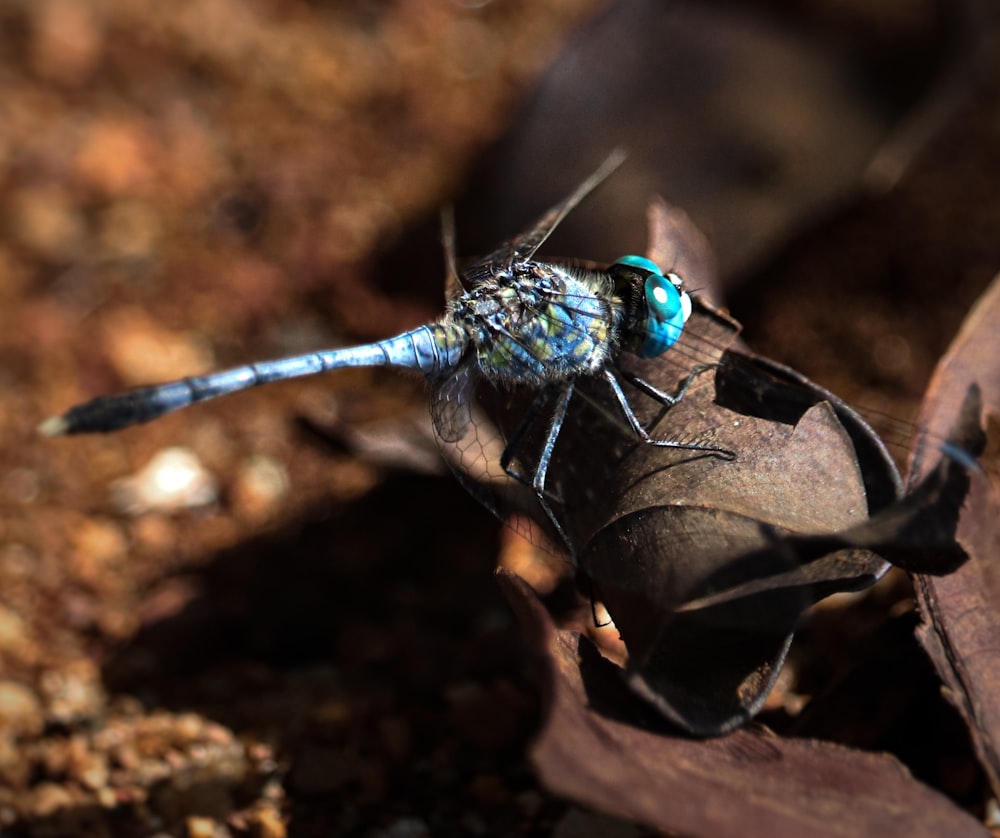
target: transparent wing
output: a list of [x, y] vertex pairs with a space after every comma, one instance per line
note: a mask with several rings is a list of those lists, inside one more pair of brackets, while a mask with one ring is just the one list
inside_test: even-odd
[[443, 456], [465, 488], [502, 519], [512, 510], [511, 492], [516, 492], [516, 483], [500, 465], [506, 444], [504, 434], [476, 403], [480, 378], [473, 362], [469, 362], [447, 377], [432, 383], [430, 409], [435, 435]]
[[[512, 525], [518, 532], [536, 543], [541, 543], [528, 521], [541, 521], [544, 517], [531, 488], [503, 468], [501, 461], [507, 448], [508, 435], [492, 417], [499, 415], [524, 416], [524, 399], [529, 397], [526, 389], [517, 398], [512, 391], [501, 391], [483, 383], [472, 363], [441, 380], [432, 382], [430, 407], [435, 436], [443, 457], [465, 489], [503, 522]], [[504, 406], [504, 410], [493, 413], [477, 401], [477, 396], [483, 396], [487, 405], [498, 399]], [[518, 459], [513, 465], [513, 470], [531, 469], [531, 465]]]
[[470, 272], [475, 273], [477, 268], [486, 265], [509, 265], [516, 261], [531, 258], [559, 224], [583, 199], [624, 162], [626, 155], [623, 149], [615, 149], [597, 170], [584, 181], [567, 197], [555, 205], [535, 222], [531, 228], [505, 243], [499, 248], [476, 263]]
[[430, 405], [430, 410], [436, 433], [442, 442], [450, 444], [458, 442], [465, 436], [472, 421], [472, 408], [475, 396], [477, 374], [473, 363], [467, 361], [451, 374], [433, 384]]

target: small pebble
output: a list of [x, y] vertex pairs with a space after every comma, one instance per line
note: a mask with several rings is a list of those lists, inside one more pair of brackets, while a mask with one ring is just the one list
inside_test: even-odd
[[98, 802], [102, 808], [109, 809], [113, 809], [117, 807], [119, 803], [119, 797], [115, 790], [106, 786], [97, 791], [96, 795]]
[[220, 838], [220, 836], [228, 834], [228, 830], [223, 826], [211, 818], [205, 817], [192, 816], [187, 818], [185, 826], [188, 838]]
[[[13, 731], [1, 731], [0, 736], [0, 809], [17, 794], [28, 788], [32, 780], [37, 779], [34, 765], [31, 761], [24, 758], [24, 749]], [[1, 830], [0, 835], [4, 834]]]
[[0, 681], [0, 728], [8, 733], [37, 736], [44, 729], [44, 719], [42, 705], [35, 693], [25, 685], [9, 680]]
[[106, 759], [102, 754], [87, 753], [79, 756], [73, 769], [72, 775], [84, 787], [94, 791], [99, 791], [107, 788], [109, 780], [109, 772]]
[[18, 614], [0, 604], [0, 653], [17, 655], [19, 648], [30, 641], [26, 624]]
[[26, 468], [14, 468], [7, 472], [0, 481], [5, 496], [16, 503], [27, 504], [35, 500], [39, 492], [39, 478], [37, 472]]
[[70, 562], [74, 575], [80, 580], [98, 589], [108, 573], [113, 573], [118, 565], [127, 558], [128, 550], [128, 541], [126, 535], [113, 521], [94, 518], [81, 521], [75, 528], [72, 538], [74, 548], [70, 557]]
[[28, 45], [32, 69], [41, 77], [63, 83], [76, 85], [86, 79], [100, 58], [104, 35], [99, 16], [89, 4], [66, 0], [48, 0], [33, 4]]
[[71, 261], [78, 258], [83, 248], [86, 236], [86, 225], [81, 212], [64, 190], [49, 187], [26, 188], [7, 196], [10, 208], [8, 216], [13, 223], [12, 232], [20, 244], [38, 256], [55, 261]]
[[100, 717], [106, 706], [106, 697], [98, 668], [91, 660], [83, 658], [58, 670], [49, 670], [43, 673], [40, 680], [40, 685], [47, 709], [47, 716], [51, 719], [66, 724]]
[[254, 812], [250, 820], [250, 826], [255, 829], [255, 834], [261, 838], [287, 838], [287, 827], [279, 811], [271, 807], [267, 807]]
[[288, 494], [290, 483], [288, 474], [283, 464], [272, 458], [258, 454], [246, 461], [239, 470], [234, 487], [234, 503], [254, 517], [261, 517], [271, 512], [284, 498]]
[[218, 497], [217, 481], [203, 466], [195, 454], [187, 448], [174, 447], [163, 450], [152, 459], [149, 464], [134, 476], [118, 480], [111, 487], [112, 501], [119, 510], [126, 514], [137, 515], [151, 511], [170, 511], [205, 506], [215, 503]]
[[39, 819], [51, 817], [61, 809], [67, 808], [73, 805], [74, 801], [73, 797], [64, 786], [51, 782], [41, 782], [33, 789], [27, 804], [28, 813], [31, 817]]

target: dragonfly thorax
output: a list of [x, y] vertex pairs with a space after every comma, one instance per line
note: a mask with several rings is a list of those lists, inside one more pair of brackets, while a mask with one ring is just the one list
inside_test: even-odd
[[505, 271], [481, 280], [471, 290], [457, 298], [449, 308], [448, 319], [465, 324], [482, 375], [494, 381], [528, 383], [537, 386], [600, 372], [617, 349], [618, 332], [623, 310], [621, 302], [614, 292], [614, 283], [602, 272], [571, 268], [523, 259]]

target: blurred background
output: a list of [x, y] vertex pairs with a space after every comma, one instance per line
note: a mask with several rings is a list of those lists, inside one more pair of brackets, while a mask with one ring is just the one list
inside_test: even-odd
[[[525, 755], [540, 712], [530, 657], [490, 576], [500, 554], [521, 548], [425, 454], [423, 384], [386, 372], [352, 371], [244, 394], [107, 438], [40, 440], [34, 429], [43, 418], [100, 393], [272, 356], [381, 338], [438, 316], [443, 299], [439, 207], [455, 203], [460, 255], [478, 256], [529, 223], [621, 145], [630, 159], [546, 244], [546, 254], [606, 260], [645, 248], [645, 203], [654, 192], [686, 210], [712, 241], [731, 307], [753, 348], [792, 365], [852, 402], [911, 419], [929, 375], [971, 304], [1000, 267], [1000, 87], [997, 13], [987, 0], [761, 0], [694, 2], [371, 0], [365, 2], [194, 0], [17, 0], [0, 5], [0, 829], [10, 835], [564, 834], [609, 826], [540, 789]], [[860, 724], [822, 733], [845, 743], [893, 749], [920, 775], [963, 803], [976, 797], [979, 779], [954, 720], [933, 715], [943, 742], [911, 755], [898, 728]], [[372, 461], [318, 431], [387, 421], [401, 448]], [[831, 681], [849, 669], [861, 640], [838, 627], [812, 632]], [[882, 623], [908, 614], [906, 580], [897, 580], [875, 600]], [[910, 708], [929, 674], [917, 653], [896, 676]]]

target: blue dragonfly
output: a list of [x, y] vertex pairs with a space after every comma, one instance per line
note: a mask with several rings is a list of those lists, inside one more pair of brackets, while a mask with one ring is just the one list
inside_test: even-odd
[[[475, 436], [473, 410], [478, 385], [484, 381], [502, 390], [521, 389], [534, 395], [511, 430], [498, 460], [505, 476], [531, 489], [546, 522], [573, 558], [576, 543], [552, 505], [547, 478], [575, 391], [581, 382], [602, 384], [618, 416], [620, 429], [634, 440], [656, 448], [675, 449], [724, 460], [735, 459], [733, 451], [708, 441], [652, 436], [638, 418], [622, 382], [667, 409], [677, 403], [693, 380], [711, 365], [694, 365], [672, 393], [620, 368], [617, 359], [627, 354], [652, 361], [669, 352], [679, 339], [692, 312], [692, 301], [681, 278], [642, 256], [627, 255], [607, 267], [549, 262], [536, 259], [537, 251], [563, 219], [624, 160], [624, 154], [616, 151], [588, 178], [524, 232], [459, 272], [451, 227], [446, 223], [446, 311], [438, 321], [368, 345], [319, 351], [99, 397], [44, 422], [39, 428], [44, 435], [108, 432], [149, 421], [192, 404], [272, 382], [350, 367], [395, 367], [421, 372], [431, 384], [431, 415], [441, 444], [454, 447]], [[525, 468], [522, 448], [544, 420], [543, 430], [533, 464]], [[496, 505], [463, 479], [488, 505]]]
[[[628, 684], [674, 723], [696, 734], [718, 734], [743, 722], [760, 708], [780, 669], [801, 611], [830, 592], [866, 588], [885, 573], [891, 561], [912, 563], [914, 537], [899, 547], [912, 522], [934, 523], [936, 530], [918, 532], [917, 547], [929, 546], [931, 567], [943, 573], [940, 549], [954, 546], [936, 508], [956, 509], [967, 486], [968, 457], [926, 489], [905, 498], [899, 475], [881, 440], [853, 409], [793, 370], [747, 351], [739, 342], [739, 323], [688, 292], [679, 274], [706, 285], [711, 283], [706, 244], [660, 202], [650, 205], [650, 256], [627, 255], [610, 265], [535, 259], [539, 249], [564, 217], [623, 161], [618, 152], [527, 230], [461, 271], [456, 266], [453, 231], [445, 224], [447, 309], [438, 321], [370, 345], [321, 351], [95, 398], [41, 424], [47, 436], [118, 430], [212, 398], [278, 380], [361, 366], [397, 367], [421, 372], [429, 382], [431, 415], [438, 440], [462, 485], [495, 512], [523, 511], [563, 548], [597, 600], [605, 605], [629, 651]], [[944, 552], [952, 567], [965, 560], [958, 546]], [[975, 450], [974, 440], [962, 437], [957, 450]]]

